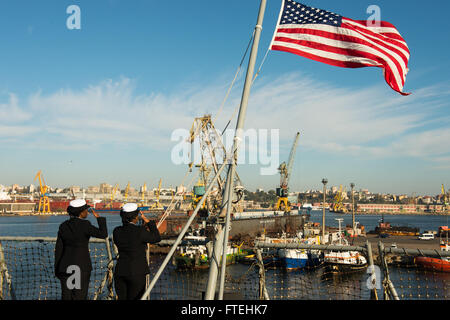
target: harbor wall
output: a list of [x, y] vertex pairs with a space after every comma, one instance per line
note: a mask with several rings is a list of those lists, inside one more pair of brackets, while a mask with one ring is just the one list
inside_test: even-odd
[[32, 202], [2, 202], [4, 203], [0, 203], [0, 214], [30, 214], [34, 212], [36, 207], [36, 203]]

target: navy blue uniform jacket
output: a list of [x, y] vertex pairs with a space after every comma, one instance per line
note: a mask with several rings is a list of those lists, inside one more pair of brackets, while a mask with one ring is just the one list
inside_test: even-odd
[[89, 241], [90, 237], [101, 238], [105, 239], [108, 235], [106, 221], [104, 217], [97, 218], [99, 228], [95, 227], [88, 220], [72, 217], [60, 225], [55, 250], [55, 275], [61, 275], [66, 274], [67, 267], [71, 265], [78, 265], [83, 273], [91, 272], [92, 266], [89, 250]]
[[115, 228], [113, 232], [113, 240], [118, 249], [119, 256], [114, 273], [118, 276], [130, 276], [148, 274], [149, 272], [149, 268], [146, 257], [146, 253], [147, 243], [158, 243], [161, 239], [159, 232], [154, 221], [150, 220], [145, 226], [138, 226], [130, 223]]

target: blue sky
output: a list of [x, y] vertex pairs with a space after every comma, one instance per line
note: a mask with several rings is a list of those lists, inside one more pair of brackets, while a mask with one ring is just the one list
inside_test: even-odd
[[[173, 131], [180, 128], [189, 129], [195, 117], [208, 113], [217, 114], [255, 26], [259, 0], [197, 1], [75, 1], [35, 1], [5, 0], [0, 3], [0, 71], [0, 143], [2, 150], [0, 161], [0, 185], [31, 184], [37, 171], [42, 170], [47, 183], [52, 186], [113, 184], [119, 183], [123, 189], [129, 180], [135, 188], [143, 184], [155, 186], [162, 177], [164, 186], [175, 186], [181, 182], [187, 167], [171, 163], [171, 150], [175, 144], [170, 138]], [[411, 53], [404, 91], [413, 93], [407, 97], [401, 96], [388, 87], [379, 68], [346, 69], [334, 67], [282, 52], [270, 52], [252, 89], [245, 128], [264, 129], [279, 129], [280, 137], [279, 161], [286, 161], [295, 132], [302, 131], [291, 178], [291, 190], [321, 189], [321, 178], [327, 177], [330, 185], [355, 183], [357, 189], [366, 188], [375, 192], [439, 194], [441, 184], [450, 185], [450, 102], [449, 22], [446, 15], [450, 8], [448, 1], [431, 1], [426, 9], [420, 1], [353, 1], [309, 0], [302, 3], [331, 11], [353, 19], [368, 19], [366, 8], [375, 4], [381, 8], [381, 19], [393, 23], [407, 42]], [[260, 176], [260, 165], [242, 165], [239, 172], [244, 183], [250, 190], [275, 188], [279, 182], [279, 175]], [[268, 0], [257, 62], [259, 66], [271, 40], [282, 0]], [[243, 82], [243, 69], [216, 124], [222, 129], [240, 101]], [[66, 8], [74, 4], [81, 8], [81, 30], [68, 30]]]

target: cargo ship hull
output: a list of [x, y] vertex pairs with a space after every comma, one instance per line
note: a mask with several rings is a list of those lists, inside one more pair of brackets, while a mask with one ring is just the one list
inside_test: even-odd
[[294, 233], [300, 230], [308, 220], [309, 216], [307, 215], [277, 215], [279, 216], [262, 217], [256, 218], [234, 219], [231, 222], [230, 237], [242, 237], [247, 236], [253, 238], [263, 233], [279, 233], [283, 232], [290, 233]]
[[[241, 217], [233, 217], [231, 223], [231, 229], [229, 235], [232, 238], [253, 238], [264, 233], [269, 233], [296, 232], [300, 230], [308, 220], [310, 216], [302, 214], [288, 215], [280, 214], [276, 215], [270, 214], [266, 214], [265, 216]], [[167, 237], [173, 237], [179, 234], [189, 218], [189, 215], [177, 213], [179, 214], [173, 214], [166, 218], [160, 228], [160, 232]], [[196, 217], [191, 225], [192, 229], [197, 229], [202, 228], [204, 221], [200, 217]]]

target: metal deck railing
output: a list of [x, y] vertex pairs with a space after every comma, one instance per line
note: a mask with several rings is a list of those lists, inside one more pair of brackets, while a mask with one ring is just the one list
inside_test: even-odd
[[[423, 269], [414, 262], [414, 256], [424, 256], [440, 258], [450, 256], [449, 252], [434, 250], [387, 248], [380, 242], [374, 255], [368, 241], [365, 246], [312, 245], [300, 244], [279, 244], [256, 242], [252, 250], [255, 255], [255, 260], [248, 260], [228, 266], [226, 270], [224, 296], [232, 295], [233, 299], [252, 300], [269, 299], [274, 300], [299, 299], [353, 299], [357, 300], [376, 299], [433, 299], [446, 300], [450, 299], [450, 273]], [[50, 237], [0, 237], [0, 299], [11, 300], [60, 300], [60, 284], [54, 273], [54, 250], [56, 238]], [[271, 256], [265, 252], [274, 251], [282, 248], [301, 250], [334, 251], [358, 251], [367, 258], [368, 266], [366, 270], [350, 273], [339, 273], [331, 272], [323, 265], [291, 271], [276, 263], [268, 264], [267, 260]], [[153, 300], [199, 300], [204, 298], [208, 277], [208, 270], [180, 269], [169, 263], [159, 276], [148, 297]], [[90, 250], [93, 267], [88, 298], [94, 300], [116, 300], [113, 270], [117, 254], [111, 238], [105, 240], [91, 239]], [[152, 280], [164, 261], [165, 255], [153, 253], [150, 257], [150, 277]], [[387, 259], [393, 255], [402, 257], [403, 264], [387, 263], [396, 260]], [[166, 240], [159, 245], [171, 245], [174, 241]]]

